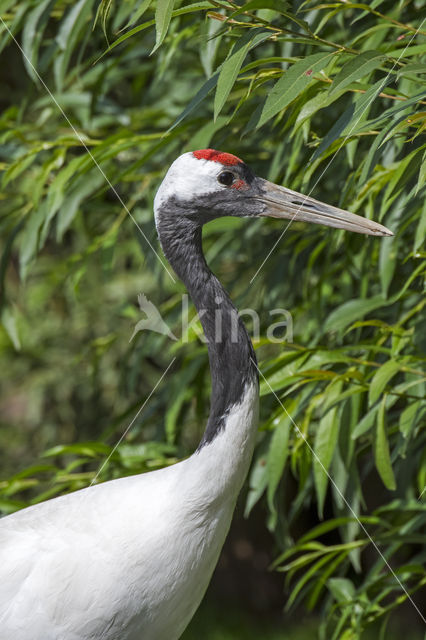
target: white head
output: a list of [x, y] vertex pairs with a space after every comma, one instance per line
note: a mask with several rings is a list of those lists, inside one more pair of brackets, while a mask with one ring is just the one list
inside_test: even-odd
[[[154, 211], [156, 219], [161, 208], [168, 200], [175, 199], [181, 202], [192, 202], [197, 198], [223, 192], [230, 188], [239, 190], [248, 189], [248, 183], [239, 175], [244, 167], [247, 174], [247, 167], [239, 158], [231, 154], [218, 152], [210, 149], [184, 153], [173, 162], [158, 190], [154, 200]], [[244, 178], [252, 179], [255, 175], [251, 175]]]

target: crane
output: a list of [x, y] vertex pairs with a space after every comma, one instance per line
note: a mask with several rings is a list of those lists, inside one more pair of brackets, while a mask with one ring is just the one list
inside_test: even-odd
[[[221, 216], [292, 218], [370, 235], [385, 236], [394, 235], [382, 225], [258, 178], [245, 163], [232, 154], [206, 149], [183, 153], [170, 167], [154, 199], [155, 222], [163, 252], [177, 274], [185, 284], [199, 314], [207, 342], [212, 383], [210, 412], [204, 434], [196, 451], [190, 457], [170, 467], [99, 484], [26, 508], [0, 520], [0, 640], [173, 640], [179, 638], [203, 598], [229, 528], [238, 495], [248, 471], [253, 451], [258, 419], [258, 373], [254, 351], [244, 325], [223, 286], [207, 266], [202, 249], [202, 225]], [[215, 332], [218, 310], [221, 315], [220, 340]]]

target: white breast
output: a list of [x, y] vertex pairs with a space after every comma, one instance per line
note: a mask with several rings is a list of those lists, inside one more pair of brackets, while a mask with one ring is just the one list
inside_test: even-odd
[[204, 595], [229, 527], [237, 496], [250, 462], [257, 419], [257, 388], [248, 388], [243, 401], [229, 413], [224, 430], [209, 444], [183, 462], [162, 470], [109, 482], [34, 506], [0, 521], [0, 626], [1, 640], [173, 640], [181, 635]]

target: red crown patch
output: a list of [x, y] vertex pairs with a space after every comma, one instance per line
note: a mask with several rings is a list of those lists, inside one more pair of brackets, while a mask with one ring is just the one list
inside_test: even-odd
[[204, 149], [202, 150], [198, 150], [193, 152], [193, 156], [198, 159], [203, 159], [220, 163], [224, 165], [235, 165], [243, 162], [242, 160], [236, 156], [225, 152], [220, 152], [213, 149]]

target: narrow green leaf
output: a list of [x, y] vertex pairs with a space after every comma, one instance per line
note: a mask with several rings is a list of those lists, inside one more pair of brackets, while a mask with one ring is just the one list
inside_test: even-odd
[[91, 441], [66, 445], [57, 445], [47, 450], [43, 453], [43, 457], [54, 457], [60, 455], [74, 454], [91, 457], [97, 457], [111, 454], [112, 448], [109, 446], [101, 442]]
[[85, 200], [104, 183], [104, 178], [96, 166], [89, 174], [85, 174], [82, 179], [78, 180], [64, 200], [58, 212], [57, 221], [57, 241], [61, 241], [65, 232], [71, 224], [76, 214], [81, 203]]
[[108, 20], [111, 10], [113, 0], [101, 0], [98, 6], [93, 24], [93, 29], [95, 28], [99, 20], [105, 37], [108, 41], [107, 32], [107, 24]]
[[244, 45], [234, 50], [230, 56], [225, 61], [222, 66], [218, 79], [214, 102], [214, 120], [216, 120], [234, 84], [239, 73], [240, 69], [248, 51], [250, 42], [246, 42]]
[[329, 576], [335, 573], [340, 564], [344, 562], [348, 555], [349, 554], [345, 551], [336, 556], [322, 572], [320, 572], [312, 590], [308, 602], [308, 609], [312, 610], [316, 604], [329, 578]]
[[31, 212], [21, 235], [20, 250], [20, 275], [25, 280], [29, 266], [36, 255], [39, 243], [39, 238], [40, 230], [46, 217], [46, 208], [43, 204], [38, 207], [37, 211], [33, 211]]
[[128, 22], [125, 26], [124, 28], [126, 28], [132, 25], [133, 24], [142, 17], [142, 16], [147, 10], [151, 4], [153, 0], [142, 0], [141, 4], [140, 4], [136, 10], [131, 16]]
[[388, 51], [387, 52], [387, 56], [390, 57], [395, 56], [399, 58], [397, 59], [402, 59], [420, 54], [421, 55], [426, 53], [426, 43], [412, 46], [407, 46], [402, 43], [402, 47]]
[[319, 572], [319, 570], [323, 571], [322, 567], [334, 559], [336, 555], [336, 553], [332, 554], [327, 554], [321, 558], [310, 567], [303, 575], [292, 590], [286, 604], [285, 610], [288, 611], [296, 599], [297, 596], [305, 584]]
[[309, 161], [311, 165], [334, 141], [340, 137], [343, 132], [354, 119], [355, 104], [352, 101], [349, 106], [337, 120], [322, 140]]
[[244, 12], [249, 11], [253, 11], [261, 9], [269, 9], [277, 12], [282, 13], [287, 11], [289, 7], [289, 2], [282, 0], [249, 0], [249, 2], [245, 3], [239, 9], [232, 13], [232, 18]]
[[291, 66], [276, 83], [269, 95], [261, 111], [258, 123], [256, 128], [261, 126], [279, 112], [291, 103], [311, 82], [313, 74], [325, 68], [331, 61], [335, 53], [323, 53], [314, 54], [300, 60]]
[[360, 20], [364, 17], [369, 14], [369, 13], [372, 9], [376, 9], [378, 6], [384, 2], [384, 0], [374, 0], [368, 5], [368, 9], [362, 11], [355, 16], [351, 23], [352, 24], [354, 24]]
[[[229, 118], [225, 116], [219, 116], [216, 121], [210, 120], [199, 130], [195, 134], [188, 142], [187, 149], [190, 150], [208, 148], [214, 135], [227, 124]], [[233, 219], [229, 218], [221, 218], [216, 220], [220, 222], [229, 221]], [[205, 238], [209, 232], [206, 228]], [[212, 225], [209, 225], [208, 229], [212, 229]], [[237, 220], [235, 217], [233, 220]]]
[[199, 51], [200, 60], [206, 77], [211, 77], [215, 66], [216, 57], [220, 49], [220, 47], [224, 33], [221, 24], [219, 20], [208, 20], [201, 26], [200, 24], [200, 33], [201, 39]]
[[401, 68], [398, 72], [398, 76], [402, 75], [415, 74], [422, 74], [426, 73], [426, 64], [422, 63], [409, 63]]
[[351, 438], [355, 440], [356, 439], [371, 429], [375, 421], [378, 410], [378, 406], [376, 406], [371, 409], [368, 412], [354, 428], [351, 434]]
[[21, 500], [9, 500], [5, 498], [0, 498], [0, 510], [2, 513], [2, 515], [5, 515], [13, 513], [29, 505]]
[[17, 322], [16, 314], [12, 311], [10, 307], [6, 307], [3, 311], [1, 317], [1, 322], [14, 347], [16, 351], [21, 351], [21, 344]]
[[238, 76], [240, 70], [248, 51], [269, 38], [270, 32], [261, 32], [253, 36], [252, 32], [248, 31], [237, 43], [229, 57], [225, 61], [221, 67], [218, 79], [214, 103], [214, 119], [215, 121], [224, 105], [229, 94]]
[[370, 107], [379, 93], [382, 91], [388, 80], [381, 80], [369, 88], [364, 94], [356, 96], [353, 102], [346, 109], [323, 139], [311, 159], [310, 163], [314, 162], [324, 151], [329, 148], [332, 143], [341, 136], [345, 136], [349, 137], [354, 131], [359, 122], [367, 116]]
[[305, 362], [309, 355], [309, 354], [302, 351], [289, 354], [286, 357], [279, 359], [275, 366], [272, 367], [264, 373], [266, 380], [261, 379], [260, 388], [260, 395], [262, 396], [271, 393], [271, 388], [275, 391], [277, 391], [284, 386], [289, 379], [293, 379], [293, 377], [298, 371], [301, 365]]
[[346, 87], [352, 82], [357, 80], [377, 68], [385, 58], [384, 55], [376, 51], [366, 51], [352, 58], [345, 64], [335, 78], [329, 92], [333, 93]]
[[119, 37], [112, 43], [108, 47], [99, 57], [96, 61], [97, 63], [101, 59], [108, 53], [128, 39], [132, 37], [138, 33], [149, 28], [155, 24], [155, 19], [146, 22], [140, 25], [138, 25], [132, 29], [128, 31]]
[[[98, 61], [105, 55], [128, 39], [132, 37], [136, 34], [153, 26], [156, 22], [154, 19], [137, 26], [125, 33], [116, 40], [99, 56]], [[211, 9], [211, 3], [206, 0], [194, 3], [178, 9], [177, 9], [172, 12], [172, 17], [176, 17], [198, 11], [207, 9]]]
[[383, 294], [386, 298], [388, 291], [397, 266], [399, 253], [398, 250], [398, 238], [383, 238], [380, 243], [379, 266], [379, 272]]
[[382, 112], [381, 114], [361, 125], [361, 127], [356, 129], [355, 134], [366, 130], [370, 130], [379, 127], [384, 122], [395, 115], [406, 110], [413, 105], [415, 105], [426, 97], [426, 91], [423, 91], [401, 102], [399, 102], [390, 108]]
[[183, 121], [195, 108], [199, 106], [204, 99], [216, 85], [218, 80], [219, 73], [217, 71], [213, 76], [206, 81], [187, 105], [180, 115], [178, 117], [171, 126], [168, 131], [169, 132], [171, 131]]
[[325, 326], [325, 331], [343, 329], [351, 323], [356, 318], [359, 320], [372, 311], [379, 308], [387, 302], [382, 295], [377, 295], [368, 299], [361, 298], [348, 301], [344, 303], [330, 314], [326, 321]]
[[[274, 562], [272, 566], [283, 572], [287, 572], [292, 575], [297, 571], [322, 555], [330, 553], [329, 549], [322, 544], [317, 542], [312, 542], [304, 545], [297, 544], [297, 546], [282, 554]], [[279, 565], [285, 560], [294, 557], [296, 553], [299, 553], [303, 551], [309, 551], [309, 553], [305, 553], [281, 566]]]
[[[29, 6], [25, 3], [20, 3], [14, 11], [14, 15], [13, 20], [9, 22], [7, 30], [1, 27], [5, 26], [0, 24], [0, 51], [1, 53], [9, 43], [11, 39], [11, 35], [15, 35], [20, 28], [25, 19], [25, 15]], [[0, 11], [1, 16], [8, 9], [6, 8], [2, 11]], [[16, 6], [16, 2], [12, 3]]]
[[176, 0], [157, 0], [155, 16], [156, 34], [156, 43], [151, 53], [151, 55], [160, 47], [163, 42], [168, 30], [171, 19], [174, 6]]
[[22, 36], [22, 48], [24, 52], [24, 64], [29, 75], [35, 82], [38, 82], [38, 78], [34, 68], [37, 69], [38, 63], [38, 53], [43, 37], [44, 29], [50, 16], [50, 12], [56, 0], [44, 0], [36, 5], [26, 18]]
[[417, 192], [418, 192], [420, 188], [424, 187], [426, 184], [426, 150], [423, 155], [419, 170], [419, 175], [417, 185]]
[[330, 591], [337, 602], [351, 601], [354, 597], [355, 593], [355, 588], [351, 580], [344, 578], [337, 577], [335, 578], [331, 578], [327, 581], [327, 585]]
[[35, 162], [36, 162], [39, 151], [39, 149], [32, 149], [27, 153], [22, 156], [19, 156], [15, 161], [11, 163], [3, 173], [1, 184], [3, 189], [6, 188], [9, 183], [19, 177], [23, 173]]
[[54, 465], [45, 463], [47, 464], [35, 464], [28, 467], [20, 471], [9, 478], [9, 482], [13, 481], [16, 479], [28, 478], [30, 476], [34, 476], [34, 475], [49, 471], [54, 471], [57, 469]]
[[242, 6], [231, 14], [231, 19], [242, 13], [250, 11], [250, 12], [263, 9], [267, 9], [279, 13], [285, 17], [287, 22], [290, 21], [295, 23], [305, 31], [310, 34], [312, 33], [308, 22], [298, 17], [293, 13], [289, 11], [289, 3], [284, 0], [251, 0]]
[[56, 84], [60, 92], [62, 90], [65, 74], [69, 65], [69, 62], [74, 51], [80, 34], [88, 22], [92, 11], [93, 0], [79, 0], [69, 11], [65, 18], [62, 21], [58, 33], [56, 37], [56, 41], [60, 49], [60, 53], [54, 58], [54, 71]]
[[379, 368], [374, 375], [371, 381], [369, 391], [369, 403], [374, 404], [380, 396], [388, 383], [391, 379], [401, 368], [401, 363], [394, 360], [389, 360]]
[[400, 431], [407, 439], [415, 427], [416, 421], [416, 416], [418, 412], [420, 412], [422, 404], [420, 399], [408, 405], [401, 413], [399, 423], [399, 427]]
[[405, 113], [394, 120], [392, 120], [375, 136], [367, 155], [363, 163], [358, 183], [361, 187], [366, 181], [379, 160], [379, 151], [380, 147], [385, 140], [388, 134], [390, 134], [395, 127], [406, 118]]
[[[311, 540], [319, 537], [332, 530], [354, 522], [359, 522], [354, 518], [345, 516], [328, 520], [316, 526], [298, 540], [298, 544], [302, 544]], [[377, 518], [366, 516], [361, 517], [361, 522], [367, 522], [377, 524], [379, 519]]]
[[261, 453], [257, 458], [253, 464], [249, 479], [249, 489], [244, 512], [244, 516], [248, 517], [253, 508], [263, 494], [267, 486], [268, 476], [267, 477], [266, 456]]
[[[288, 445], [291, 423], [289, 417], [283, 413], [278, 420], [271, 439], [267, 459], [267, 467], [268, 487], [267, 492], [268, 506], [276, 520], [276, 509], [274, 503], [274, 496], [283, 472], [288, 455]], [[292, 414], [292, 408], [288, 411]]]
[[390, 205], [401, 192], [405, 188], [406, 184], [410, 177], [417, 173], [419, 165], [418, 155], [422, 152], [422, 148], [418, 148], [402, 159], [398, 164], [391, 179], [388, 183], [382, 202], [381, 209], [381, 214], [388, 210]]
[[[338, 407], [334, 406], [321, 419], [315, 435], [314, 448], [315, 455], [313, 462], [314, 481], [316, 490], [319, 516], [322, 518], [323, 508], [328, 481], [328, 472], [334, 453], [339, 432]], [[327, 389], [327, 400], [331, 402], [339, 396], [343, 384], [340, 381], [335, 384], [332, 383]]]
[[426, 236], [426, 198], [423, 204], [422, 210], [415, 234], [414, 245], [413, 249], [415, 253], [424, 243]]
[[328, 106], [340, 97], [339, 93], [331, 97], [328, 91], [321, 91], [312, 98], [305, 102], [299, 112], [291, 135], [294, 136], [294, 134], [303, 123], [314, 115], [318, 111]]
[[22, 218], [12, 229], [7, 237], [3, 241], [3, 250], [0, 262], [0, 312], [6, 300], [5, 284], [7, 269], [8, 267], [13, 245], [17, 236], [25, 224], [25, 218]]
[[376, 468], [385, 486], [390, 490], [396, 490], [396, 484], [390, 458], [389, 445], [386, 432], [385, 416], [386, 404], [386, 395], [384, 395], [380, 404], [376, 429], [375, 446], [374, 448]]
[[187, 389], [186, 392], [178, 394], [168, 408], [166, 413], [165, 420], [165, 429], [167, 437], [167, 441], [171, 443], [175, 443], [177, 428], [177, 420], [182, 407], [187, 400], [192, 396], [188, 393], [189, 389]]

